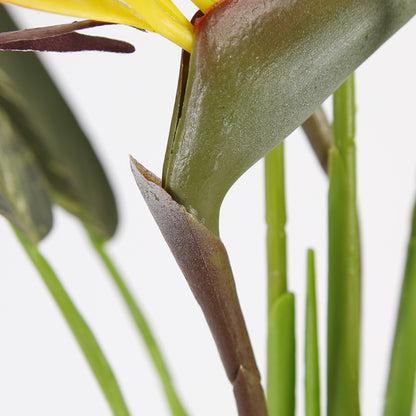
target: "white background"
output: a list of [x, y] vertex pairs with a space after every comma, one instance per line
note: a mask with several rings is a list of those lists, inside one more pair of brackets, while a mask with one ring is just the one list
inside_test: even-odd
[[[132, 154], [149, 169], [160, 175], [174, 98], [180, 52], [179, 48], [159, 36], [123, 27], [104, 27], [93, 32], [130, 40], [138, 50], [130, 56], [90, 53], [41, 55], [91, 139], [107, 171], [119, 203], [120, 227], [108, 247], [150, 321], [190, 415], [236, 415], [232, 392], [201, 313], [164, 242], [137, 189], [129, 169], [128, 154]], [[416, 23], [414, 19], [356, 71], [357, 107], [358, 187], [363, 259], [362, 381], [361, 394], [363, 415], [381, 414], [388, 362], [406, 250], [412, 204], [416, 191], [416, 104], [416, 55], [415, 51]], [[0, 217], [0, 416], [110, 415], [110, 411], [77, 345], [40, 279], [17, 242], [6, 221]], [[133, 415], [169, 415], [153, 366], [116, 291], [90, 246], [79, 222], [56, 207], [54, 229], [39, 247], [52, 264], [69, 293], [95, 333], [115, 372]], [[286, 142], [289, 275], [289, 288], [296, 293], [298, 415], [303, 414], [303, 345], [306, 249], [311, 246], [317, 250], [317, 274], [322, 375], [322, 400], [324, 404], [326, 292], [326, 213], [327, 181], [301, 132], [297, 130]], [[224, 201], [221, 218], [221, 234], [230, 256], [242, 305], [260, 369], [265, 375], [265, 238], [262, 166], [261, 161], [239, 180]], [[44, 13], [19, 10], [18, 14], [25, 28], [74, 20]], [[188, 4], [188, 16], [194, 12]]]

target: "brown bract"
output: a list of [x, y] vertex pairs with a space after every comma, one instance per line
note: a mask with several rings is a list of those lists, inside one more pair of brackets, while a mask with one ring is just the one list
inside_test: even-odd
[[237, 296], [235, 285], [227, 253], [220, 239], [180, 205], [161, 187], [161, 181], [132, 158], [131, 167], [138, 186], [147, 204], [187, 281], [204, 314], [213, 335], [228, 377], [233, 386], [240, 416], [266, 416], [267, 411], [259, 374]]
[[124, 53], [131, 53], [135, 50], [134, 46], [126, 42], [103, 37], [86, 35], [75, 32], [77, 30], [89, 28], [106, 24], [107, 23], [89, 20], [85, 20], [66, 24], [7, 32], [0, 33], [0, 50], [42, 51], [64, 52], [87, 51], [100, 51]]

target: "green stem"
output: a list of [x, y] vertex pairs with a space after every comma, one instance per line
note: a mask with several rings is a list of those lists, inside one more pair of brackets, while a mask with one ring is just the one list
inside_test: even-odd
[[187, 414], [179, 399], [174, 387], [169, 373], [159, 348], [148, 324], [138, 305], [120, 274], [106, 252], [104, 240], [89, 233], [92, 244], [102, 260], [110, 274], [120, 293], [142, 337], [158, 373], [164, 389], [167, 400], [171, 410], [172, 415], [177, 416], [186, 416]]
[[286, 260], [286, 234], [285, 230], [286, 220], [285, 192], [284, 171], [284, 145], [282, 143], [265, 156], [265, 185], [267, 240], [268, 285], [268, 308], [269, 312], [278, 298], [287, 291]]
[[307, 293], [306, 316], [305, 343], [305, 416], [320, 416], [320, 392], [319, 369], [318, 333], [317, 330], [317, 309], [316, 300], [315, 277], [315, 273], [314, 254], [313, 250], [308, 250], [307, 259]]
[[359, 357], [360, 335], [360, 256], [356, 199], [355, 146], [354, 139], [355, 127], [354, 79], [352, 75], [334, 94], [334, 145], [330, 152], [328, 208], [328, 320], [327, 411], [329, 416], [356, 416], [360, 414], [359, 397]]
[[414, 393], [416, 370], [416, 278], [416, 204], [413, 213], [412, 229], [408, 247], [407, 259], [401, 293], [401, 297], [392, 352], [389, 377], [387, 386], [384, 416], [410, 416], [412, 411], [412, 405]]
[[36, 245], [29, 240], [19, 229], [13, 228], [23, 247], [39, 273], [69, 326], [92, 370], [115, 416], [128, 416], [129, 412], [126, 405], [115, 377], [104, 355], [91, 330], [74, 305], [54, 272], [43, 256], [39, 252]]
[[269, 416], [290, 416], [295, 414], [295, 327], [294, 296], [292, 293], [286, 292], [275, 302], [269, 314], [268, 339], [268, 363], [267, 386], [267, 400]]
[[268, 322], [267, 365], [267, 387], [268, 409], [270, 416], [287, 416], [294, 415], [295, 405], [295, 345], [294, 322], [294, 299], [293, 294], [287, 292], [286, 259], [286, 234], [285, 230], [286, 220], [284, 173], [284, 151], [283, 142], [265, 157], [265, 186], [266, 208], [267, 238], [268, 286]]

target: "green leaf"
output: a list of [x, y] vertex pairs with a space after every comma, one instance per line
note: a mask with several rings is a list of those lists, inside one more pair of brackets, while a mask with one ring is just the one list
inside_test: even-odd
[[127, 307], [146, 346], [161, 381], [171, 412], [172, 416], [188, 416], [184, 408], [175, 389], [174, 385], [159, 347], [148, 323], [144, 315], [125, 282], [107, 253], [105, 247], [104, 241], [90, 234], [90, 240], [96, 251], [100, 257], [118, 289]]
[[411, 416], [412, 412], [412, 405], [414, 398], [414, 394], [416, 371], [416, 204], [413, 213], [412, 227], [411, 234], [408, 246], [407, 259], [402, 286], [400, 303], [392, 352], [389, 376], [386, 394], [384, 416]]
[[320, 416], [320, 393], [319, 370], [319, 357], [318, 342], [317, 319], [316, 291], [315, 288], [315, 271], [314, 254], [313, 250], [308, 250], [307, 261], [307, 292], [306, 315], [305, 342], [305, 416]]
[[302, 1], [246, 0], [237, 2], [221, 1], [203, 17], [196, 21], [194, 42], [187, 80], [181, 80], [181, 86], [187, 85], [175, 118], [166, 154], [163, 183], [168, 192], [190, 212], [195, 214], [211, 231], [218, 235], [218, 219], [220, 205], [227, 191], [240, 175], [270, 151], [311, 115], [316, 108], [373, 52], [416, 13], [416, 2], [412, 0], [370, 0], [366, 1], [346, 0], [308, 0]]
[[328, 416], [356, 416], [360, 414], [359, 397], [359, 361], [360, 339], [360, 251], [356, 202], [355, 163], [354, 122], [355, 113], [353, 76], [351, 77], [334, 93], [334, 145], [330, 152], [329, 167], [328, 218], [328, 320], [327, 411]]
[[32, 242], [38, 242], [48, 233], [52, 225], [51, 202], [48, 195], [47, 184], [43, 175], [32, 152], [27, 146], [21, 136], [8, 116], [0, 106], [0, 213], [13, 223], [17, 227], [19, 227]]
[[24, 234], [15, 228], [16, 234], [27, 254], [38, 271], [44, 283], [49, 291], [67, 323], [80, 347], [100, 386], [103, 393], [113, 412], [113, 416], [129, 416], [129, 412], [113, 372], [94, 335], [86, 322], [78, 311], [54, 272], [48, 263], [38, 250], [37, 246], [29, 241]]
[[[35, 155], [50, 185], [53, 200], [81, 219], [89, 230], [100, 237], [111, 238], [117, 226], [117, 213], [113, 194], [99, 161], [71, 111], [36, 55], [28, 52], [0, 52], [0, 68], [7, 73], [17, 93], [21, 98], [21, 103], [16, 107], [15, 102], [7, 100], [1, 103], [15, 124], [21, 129], [22, 136]], [[0, 31], [16, 31], [16, 27], [1, 4], [0, 6]]]

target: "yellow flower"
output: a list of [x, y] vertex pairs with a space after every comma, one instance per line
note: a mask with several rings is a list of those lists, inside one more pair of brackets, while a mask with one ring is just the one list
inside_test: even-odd
[[[0, 0], [0, 2], [13, 4], [29, 8], [47, 11], [55, 13], [113, 23], [119, 23], [158, 33], [177, 44], [187, 51], [191, 51], [193, 39], [193, 28], [191, 24], [175, 5], [171, 0], [16, 0], [4, 1]], [[191, 0], [204, 12], [219, 0]]]

